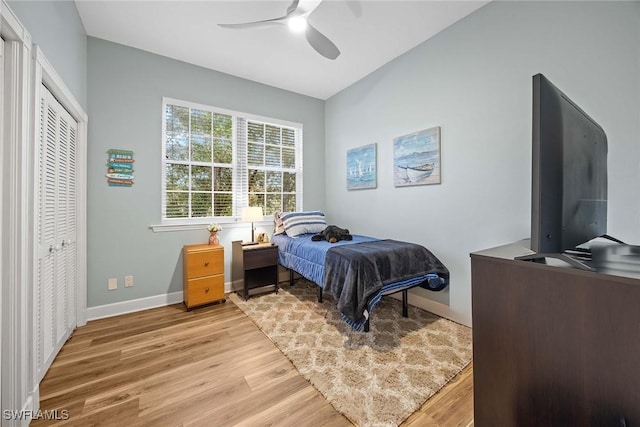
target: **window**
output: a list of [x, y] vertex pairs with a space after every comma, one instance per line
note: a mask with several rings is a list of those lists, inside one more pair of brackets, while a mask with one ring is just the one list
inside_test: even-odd
[[302, 125], [171, 99], [163, 98], [163, 160], [162, 223], [184, 223], [203, 222], [209, 219], [220, 221], [231, 220], [240, 216], [240, 208], [247, 206], [261, 206], [266, 216], [278, 211], [291, 211], [302, 210]]

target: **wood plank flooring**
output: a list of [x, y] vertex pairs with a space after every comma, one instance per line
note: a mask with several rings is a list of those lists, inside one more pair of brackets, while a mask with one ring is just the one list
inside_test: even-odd
[[[232, 302], [195, 309], [189, 312], [180, 304], [90, 322], [85, 326], [77, 329], [56, 358], [40, 386], [40, 410], [69, 411], [67, 420], [33, 420], [31, 426], [264, 426], [351, 426], [350, 421], [336, 411], [297, 371], [290, 362], [271, 342]], [[472, 369], [470, 365], [449, 384], [402, 424], [409, 426], [473, 426]]]

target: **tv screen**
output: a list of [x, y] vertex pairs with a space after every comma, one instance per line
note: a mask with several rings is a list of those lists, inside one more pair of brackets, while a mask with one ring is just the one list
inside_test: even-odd
[[606, 234], [607, 222], [607, 138], [603, 129], [579, 107], [542, 74], [538, 74], [533, 77], [532, 179], [531, 248], [536, 254], [561, 254], [567, 250], [574, 250], [579, 245]]

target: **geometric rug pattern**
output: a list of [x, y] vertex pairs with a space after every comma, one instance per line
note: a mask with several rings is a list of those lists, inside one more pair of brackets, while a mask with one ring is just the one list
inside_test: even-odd
[[304, 279], [298, 279], [293, 287], [280, 288], [279, 293], [269, 293], [252, 296], [246, 301], [235, 293], [228, 297], [252, 320], [289, 359], [300, 373], [340, 412], [360, 427], [397, 426], [454, 377], [472, 360], [472, 329], [409, 305], [409, 317], [402, 317], [401, 302], [385, 296], [372, 312], [369, 332], [358, 332], [346, 325], [336, 309], [337, 303], [328, 293], [323, 296], [323, 303], [317, 303], [317, 285]]

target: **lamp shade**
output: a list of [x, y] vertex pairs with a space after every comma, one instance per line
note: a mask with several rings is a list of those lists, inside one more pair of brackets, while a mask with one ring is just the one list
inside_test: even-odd
[[241, 221], [245, 222], [249, 222], [262, 221], [263, 219], [263, 212], [262, 207], [243, 207], [241, 213]]

